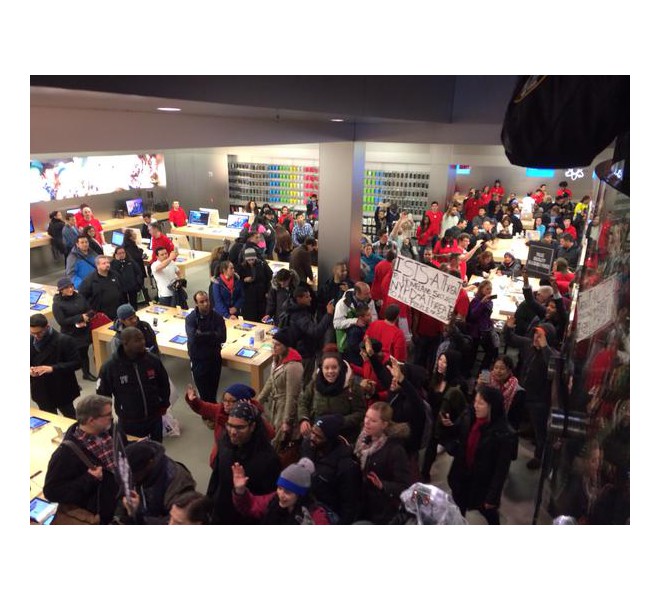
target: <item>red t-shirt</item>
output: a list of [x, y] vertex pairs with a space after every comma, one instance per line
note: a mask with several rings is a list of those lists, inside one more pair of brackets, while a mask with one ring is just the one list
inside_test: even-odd
[[557, 282], [557, 286], [561, 294], [567, 294], [569, 289], [570, 284], [576, 276], [571, 273], [563, 273], [556, 271], [553, 273]]
[[373, 339], [379, 340], [382, 344], [383, 350], [401, 362], [405, 362], [407, 357], [407, 349], [404, 334], [398, 326], [390, 324], [388, 321], [380, 319], [371, 323], [367, 328], [365, 335]]
[[491, 194], [497, 194], [501, 196], [502, 198], [505, 192], [503, 187], [499, 186], [493, 186], [495, 187], [491, 188]]
[[468, 295], [464, 288], [460, 288], [459, 294], [455, 303], [455, 310], [457, 315], [461, 316], [465, 318], [467, 316], [470, 302]]
[[75, 214], [76, 225], [80, 230], [82, 234], [82, 228], [89, 226], [93, 226], [95, 229], [95, 238], [97, 242], [101, 245], [105, 244], [102, 234], [103, 229], [101, 224], [99, 220], [92, 215], [89, 221], [85, 220], [81, 212]]
[[371, 286], [371, 296], [374, 301], [379, 300], [384, 300], [385, 294], [382, 289], [383, 281], [393, 268], [393, 263], [387, 260], [381, 260], [374, 268], [374, 279]]
[[181, 208], [177, 209], [178, 210], [172, 209], [169, 212], [169, 220], [173, 226], [177, 227], [181, 227], [185, 225], [187, 219], [185, 211]]
[[168, 250], [168, 255], [175, 249], [173, 243], [165, 234], [161, 233], [161, 235], [157, 238], [152, 237], [152, 243], [151, 241], [152, 251], [152, 257], [150, 262], [152, 263], [156, 260], [157, 256], [156, 255], [158, 248], [164, 247]]
[[572, 198], [572, 191], [568, 188], [564, 188], [566, 189], [559, 188], [556, 193], [555, 197], [560, 197], [564, 194], [568, 194], [570, 198], [571, 196]]
[[424, 213], [430, 217], [431, 223], [429, 230], [431, 233], [431, 237], [440, 234], [442, 218], [443, 218], [443, 212], [439, 210], [435, 213], [429, 209]]
[[433, 237], [432, 229], [430, 226], [426, 231], [422, 232], [421, 227], [422, 226], [418, 226], [416, 235], [419, 248], [423, 248], [428, 245], [431, 241]]
[[535, 193], [531, 196], [534, 200], [537, 205], [543, 202], [545, 195], [541, 192], [537, 193]]
[[478, 214], [478, 210], [481, 205], [480, 200], [474, 197], [472, 197], [465, 202], [464, 207], [464, 211], [465, 217], [469, 222], [473, 220]]

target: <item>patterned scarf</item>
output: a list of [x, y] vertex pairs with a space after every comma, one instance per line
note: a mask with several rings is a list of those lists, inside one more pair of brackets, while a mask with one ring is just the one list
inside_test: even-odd
[[357, 439], [354, 452], [360, 461], [361, 469], [364, 471], [366, 463], [369, 457], [381, 449], [385, 444], [387, 440], [387, 435], [385, 434], [374, 441], [370, 436], [366, 435], [363, 429]]

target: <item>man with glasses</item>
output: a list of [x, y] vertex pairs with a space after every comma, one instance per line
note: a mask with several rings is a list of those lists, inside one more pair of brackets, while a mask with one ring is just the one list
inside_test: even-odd
[[58, 410], [66, 417], [74, 418], [75, 414], [73, 401], [81, 393], [75, 373], [76, 369], [80, 368], [80, 357], [74, 340], [69, 336], [55, 331], [49, 324], [45, 316], [41, 314], [35, 314], [30, 317], [30, 385], [31, 397], [37, 404], [40, 410], [56, 414]]
[[233, 483], [232, 466], [236, 463], [242, 465], [249, 480], [247, 486], [252, 494], [261, 495], [275, 491], [276, 485], [281, 469], [280, 461], [266, 434], [264, 424], [258, 409], [248, 401], [238, 401], [232, 406], [225, 427], [226, 429], [218, 444], [218, 450], [209, 484], [207, 495], [213, 499], [213, 508], [212, 523], [217, 524], [257, 524], [255, 520], [241, 515], [235, 509], [232, 501]]
[[115, 470], [112, 429], [113, 421], [112, 400], [107, 397], [93, 394], [80, 399], [75, 408], [76, 422], [72, 424], [66, 432], [63, 441], [55, 451], [50, 459], [45, 479], [44, 495], [50, 502], [57, 502], [70, 513], [77, 508], [92, 516], [98, 515], [101, 525], [111, 521], [115, 510], [118, 487], [114, 474]]

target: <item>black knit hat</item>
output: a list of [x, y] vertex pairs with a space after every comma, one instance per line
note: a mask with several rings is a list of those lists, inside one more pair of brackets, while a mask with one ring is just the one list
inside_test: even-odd
[[295, 346], [295, 340], [293, 340], [290, 333], [290, 329], [285, 327], [286, 328], [281, 328], [272, 336], [274, 340], [278, 341], [285, 346], [290, 348]]
[[344, 417], [339, 414], [330, 414], [321, 416], [315, 421], [314, 425], [320, 428], [328, 441], [334, 441], [339, 435], [344, 423]]

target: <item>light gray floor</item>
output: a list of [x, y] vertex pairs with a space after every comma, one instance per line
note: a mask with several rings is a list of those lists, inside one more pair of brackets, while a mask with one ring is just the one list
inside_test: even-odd
[[[164, 442], [168, 455], [186, 465], [192, 473], [200, 491], [205, 492], [210, 474], [209, 456], [213, 441], [213, 433], [189, 407], [183, 398], [186, 386], [192, 379], [188, 361], [164, 355], [163, 362], [179, 393], [179, 398], [172, 408], [173, 415], [178, 419], [181, 430], [181, 437], [165, 437]], [[539, 475], [539, 471], [529, 471], [524, 464], [534, 455], [530, 443], [522, 439], [517, 460], [512, 463], [508, 479], [504, 488], [501, 509], [502, 524], [531, 524]], [[208, 290], [208, 264], [187, 269], [189, 301], [192, 307], [192, 297], [196, 290]], [[432, 483], [448, 492], [447, 476], [452, 458], [445, 453], [438, 457], [432, 469]], [[240, 382], [249, 385], [249, 373], [223, 368], [219, 389], [219, 393], [229, 385]], [[54, 264], [47, 274], [30, 279], [37, 283], [55, 284], [64, 273]], [[78, 372], [83, 396], [94, 392], [96, 383], [83, 380]], [[471, 511], [466, 515], [470, 524], [483, 524], [486, 520], [477, 512]], [[96, 375], [97, 369], [93, 364], [93, 356], [90, 349], [90, 358], [92, 362], [92, 370]], [[547, 516], [541, 515], [540, 522], [548, 522]]]

